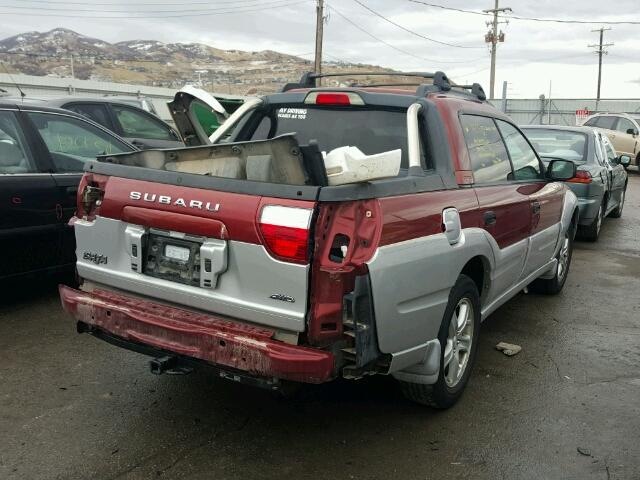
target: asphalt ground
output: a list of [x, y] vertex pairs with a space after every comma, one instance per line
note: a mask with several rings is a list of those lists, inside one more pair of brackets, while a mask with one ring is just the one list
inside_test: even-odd
[[[522, 293], [498, 310], [482, 325], [478, 361], [462, 401], [448, 411], [438, 411], [404, 401], [393, 379], [383, 377], [306, 387], [289, 399], [219, 379], [204, 370], [185, 376], [156, 376], [149, 374], [146, 357], [114, 347], [89, 336], [76, 334], [74, 322], [62, 312], [53, 283], [19, 285], [3, 290], [0, 308], [0, 479], [283, 479], [485, 479], [640, 479], [640, 174], [631, 170], [627, 200], [622, 219], [607, 219], [598, 243], [576, 242], [570, 274], [563, 293], [554, 297]], [[521, 345], [522, 353], [509, 358], [494, 349], [500, 340]]]

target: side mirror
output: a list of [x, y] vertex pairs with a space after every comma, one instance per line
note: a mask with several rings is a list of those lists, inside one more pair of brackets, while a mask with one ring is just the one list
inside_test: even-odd
[[633, 136], [638, 135], [638, 130], [634, 128], [630, 128], [626, 130], [626, 133]]
[[617, 163], [621, 165], [626, 168], [627, 167], [630, 165], [631, 161], [631, 157], [623, 154], [618, 157], [617, 158]]
[[568, 160], [564, 160], [556, 159], [549, 162], [546, 173], [547, 173], [547, 178], [558, 181], [563, 181], [568, 180], [575, 177], [577, 169], [576, 164]]

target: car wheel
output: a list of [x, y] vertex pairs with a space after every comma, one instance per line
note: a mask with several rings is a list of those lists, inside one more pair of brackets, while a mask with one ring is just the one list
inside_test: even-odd
[[562, 240], [561, 248], [556, 256], [557, 264], [554, 277], [550, 279], [537, 279], [531, 284], [532, 290], [541, 293], [552, 295], [558, 294], [562, 289], [566, 281], [568, 275], [572, 257], [573, 245], [573, 228], [569, 227]]
[[441, 347], [440, 368], [437, 381], [434, 385], [427, 385], [400, 381], [401, 389], [406, 398], [421, 404], [432, 406], [438, 408], [447, 408], [455, 404], [462, 394], [470, 376], [476, 356], [481, 317], [481, 310], [479, 294], [475, 283], [467, 275], [460, 275], [450, 293], [448, 302], [438, 336]]
[[580, 232], [582, 238], [594, 242], [598, 240], [599, 235], [604, 217], [604, 213], [605, 209], [606, 200], [605, 198], [600, 206], [596, 216], [591, 224], [582, 228]]
[[623, 208], [626, 195], [626, 185], [625, 188], [622, 190], [620, 200], [618, 205], [615, 210], [614, 209], [610, 215], [610, 217], [615, 218], [620, 218], [622, 215]]

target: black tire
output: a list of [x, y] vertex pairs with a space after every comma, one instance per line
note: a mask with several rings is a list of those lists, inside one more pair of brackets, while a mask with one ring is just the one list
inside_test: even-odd
[[619, 203], [617, 207], [611, 212], [609, 216], [612, 218], [620, 218], [622, 215], [622, 213], [626, 196], [626, 190], [627, 186], [626, 184], [621, 194], [621, 198]]
[[605, 198], [599, 208], [598, 213], [596, 217], [590, 225], [581, 227], [580, 232], [580, 237], [584, 239], [592, 242], [596, 242], [598, 240], [601, 229], [602, 223], [604, 219], [605, 207], [607, 202], [606, 198]]
[[[401, 391], [407, 399], [421, 404], [443, 409], [448, 408], [455, 404], [462, 394], [470, 376], [476, 357], [481, 318], [481, 308], [479, 295], [476, 285], [471, 278], [465, 275], [460, 275], [451, 291], [438, 336], [441, 345], [440, 368], [437, 382], [432, 385], [427, 385], [400, 381]], [[444, 362], [445, 352], [450, 334], [451, 321], [454, 313], [458, 313], [461, 303], [467, 307], [471, 306], [472, 310], [468, 318], [472, 326], [469, 349], [463, 352], [468, 354], [458, 380], [451, 386], [445, 376], [445, 370], [449, 371]], [[459, 352], [457, 345], [454, 349]]]
[[565, 234], [562, 245], [556, 257], [558, 261], [555, 273], [552, 279], [537, 279], [529, 286], [534, 292], [552, 295], [558, 294], [562, 290], [568, 276], [572, 257], [573, 247], [573, 226], [571, 226]]

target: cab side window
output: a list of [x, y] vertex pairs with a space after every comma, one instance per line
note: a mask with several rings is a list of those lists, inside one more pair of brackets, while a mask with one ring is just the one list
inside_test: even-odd
[[535, 152], [521, 132], [516, 129], [513, 125], [501, 120], [495, 120], [499, 128], [507, 148], [512, 164], [514, 172], [513, 176], [514, 180], [532, 180], [542, 178], [542, 171], [539, 160]]
[[513, 176], [508, 154], [499, 131], [492, 118], [474, 115], [461, 115], [461, 123], [466, 143], [476, 184], [487, 184], [508, 181]]
[[28, 149], [26, 141], [14, 113], [10, 111], [0, 111], [0, 174], [16, 174], [33, 173], [37, 171], [30, 153]]

